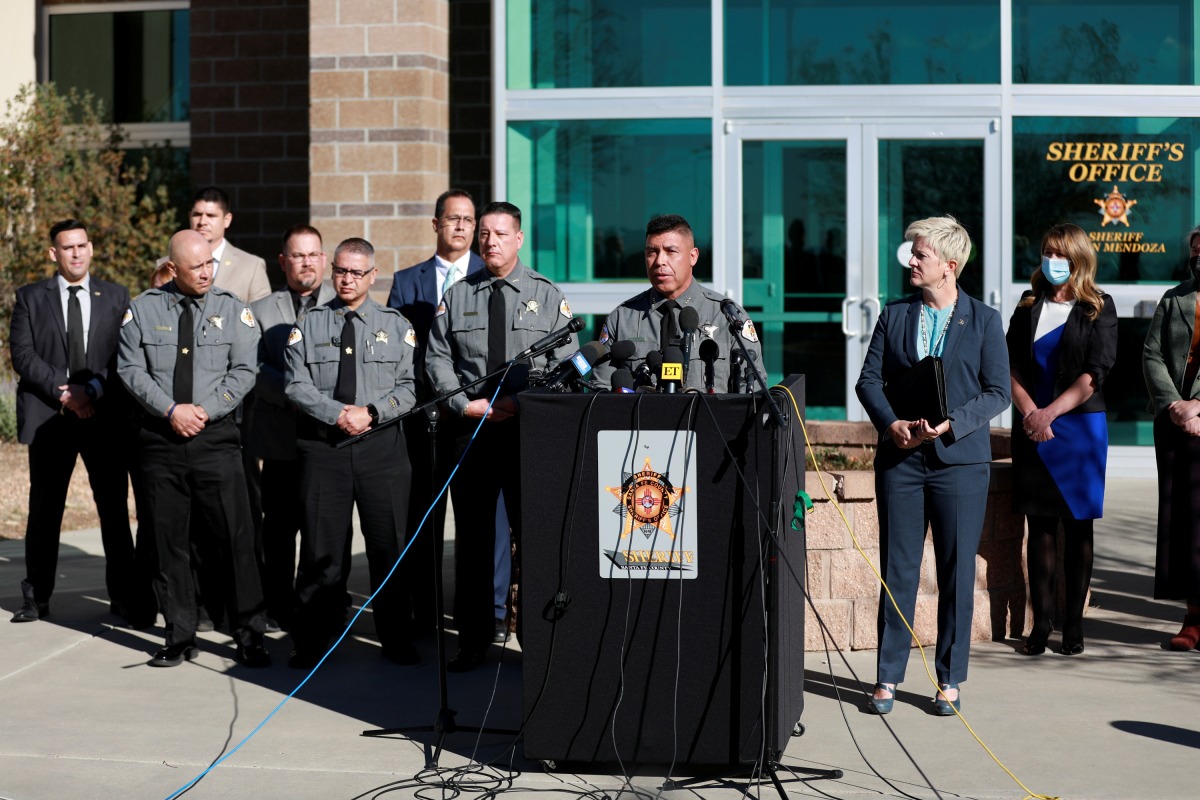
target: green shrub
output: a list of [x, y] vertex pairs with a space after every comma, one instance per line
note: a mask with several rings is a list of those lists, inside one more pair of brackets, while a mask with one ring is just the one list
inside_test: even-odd
[[[86, 223], [95, 250], [91, 271], [99, 277], [125, 285], [134, 294], [145, 289], [154, 261], [166, 251], [169, 238], [175, 229], [176, 217], [165, 185], [149, 186], [150, 166], [145, 158], [129, 164], [119, 146], [123, 136], [119, 128], [102, 123], [103, 109], [90, 95], [70, 91], [62, 94], [51, 84], [26, 84], [7, 105], [7, 113], [0, 123], [0, 339], [6, 339], [16, 288], [54, 274], [54, 266], [47, 256], [49, 228], [57, 221], [71, 217]], [[0, 349], [0, 377], [8, 370], [10, 352], [6, 340]]]
[[16, 408], [15, 387], [11, 384], [0, 384], [0, 441], [16, 443], [17, 439], [17, 429]]

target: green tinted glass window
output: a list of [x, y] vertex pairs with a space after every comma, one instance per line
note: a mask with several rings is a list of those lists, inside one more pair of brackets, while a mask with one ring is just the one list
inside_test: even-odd
[[578, 88], [664, 86], [705, 86], [711, 84], [711, 3], [707, 0], [508, 0], [507, 5], [507, 81], [509, 89]]
[[984, 264], [980, 256], [984, 251], [984, 144], [982, 140], [881, 140], [879, 144], [879, 284], [881, 299], [885, 302], [913, 293], [909, 271], [898, 261], [897, 250], [904, 241], [904, 233], [910, 223], [923, 218], [950, 214], [963, 225], [971, 237], [972, 251], [959, 278], [959, 284], [966, 293], [978, 299], [982, 298]]
[[1150, 85], [1196, 85], [1198, 67], [1195, 50], [1196, 12], [1194, 0], [1150, 0], [1136, 3], [1125, 0], [1013, 0], [1013, 82], [1018, 83]]
[[712, 279], [712, 159], [710, 120], [601, 120], [512, 122], [508, 127], [507, 199], [522, 209], [526, 239], [521, 259], [555, 281], [646, 280], [643, 247], [647, 219], [659, 213], [681, 213], [692, 225], [702, 255], [694, 273], [701, 280]]
[[1098, 283], [1176, 282], [1186, 275], [1186, 235], [1200, 215], [1195, 188], [1200, 120], [1189, 118], [1017, 118], [1013, 120], [1013, 183], [1014, 279], [1024, 283], [1040, 263], [1040, 238], [1050, 225], [1059, 222], [1075, 223], [1087, 231], [1098, 254]]
[[103, 102], [107, 121], [119, 123], [181, 122], [189, 120], [189, 12], [185, 10], [107, 13], [55, 14], [49, 15], [49, 78], [62, 89], [73, 88], [89, 92]]
[[730, 85], [826, 85], [998, 83], [1000, 79], [1000, 0], [918, 0], [901, 4], [875, 0], [725, 0], [725, 82]]

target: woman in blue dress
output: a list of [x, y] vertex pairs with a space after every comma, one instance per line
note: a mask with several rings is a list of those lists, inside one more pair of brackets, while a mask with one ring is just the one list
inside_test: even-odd
[[1085, 231], [1074, 224], [1051, 226], [1042, 239], [1042, 265], [1031, 277], [1032, 290], [1025, 292], [1011, 319], [1007, 336], [1011, 373], [1012, 399], [1020, 421], [1013, 426], [1014, 507], [1028, 519], [1027, 564], [1034, 623], [1022, 651], [1033, 657], [1045, 652], [1054, 621], [1057, 530], [1061, 524], [1064, 534], [1065, 614], [1060, 622], [1062, 655], [1075, 655], [1084, 652], [1083, 614], [1092, 572], [1094, 519], [1102, 517], [1108, 437], [1102, 386], [1116, 358], [1117, 316], [1112, 298], [1095, 287], [1096, 253]]

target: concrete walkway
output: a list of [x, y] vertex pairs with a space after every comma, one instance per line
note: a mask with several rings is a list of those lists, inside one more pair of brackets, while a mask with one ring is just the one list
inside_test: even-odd
[[[4, 621], [19, 605], [19, 583], [24, 574], [22, 542], [0, 542], [0, 799], [17, 800], [167, 798], [252, 732], [306, 675], [284, 666], [291, 641], [281, 633], [267, 643], [277, 663], [265, 671], [235, 666], [228, 635], [206, 634], [199, 660], [171, 670], [143, 666], [161, 641], [161, 628], [133, 632], [108, 615], [98, 530], [65, 534], [51, 619], [21, 626]], [[1075, 799], [1195, 798], [1199, 790], [1186, 765], [1197, 762], [1200, 726], [1190, 715], [1200, 708], [1200, 652], [1174, 653], [1164, 649], [1182, 614], [1179, 605], [1152, 601], [1155, 486], [1149, 481], [1111, 481], [1106, 518], [1098, 525], [1093, 600], [1086, 624], [1087, 652], [1079, 657], [1019, 655], [1017, 640], [974, 645], [970, 681], [963, 686], [964, 715], [980, 738], [1033, 794]], [[566, 798], [601, 789], [612, 799], [654, 796], [662, 780], [641, 774], [625, 780], [614, 766], [599, 774], [552, 773], [523, 759], [511, 736], [449, 736], [440, 774], [423, 771], [429, 733], [406, 738], [363, 738], [363, 729], [431, 724], [439, 703], [433, 641], [419, 643], [424, 665], [407, 669], [384, 662], [370, 634], [367, 616], [318, 672], [242, 748], [187, 793], [187, 798], [451, 798], [438, 787], [446, 779], [471, 784], [468, 799], [482, 790], [510, 788], [498, 796]], [[785, 766], [842, 768], [843, 779], [785, 783], [788, 797], [1022, 798], [1027, 794], [986, 753], [960, 721], [927, 714], [932, 691], [916, 650], [894, 713], [883, 719], [862, 713], [862, 692], [852, 674], [868, 686], [874, 681], [874, 652], [808, 654], [804, 735], [790, 741]], [[450, 704], [462, 722], [518, 728], [521, 714], [520, 654], [513, 648], [474, 673], [450, 676]], [[743, 789], [711, 783], [666, 797], [737, 798]], [[497, 765], [482, 771], [463, 771], [473, 756]], [[365, 562], [356, 555], [356, 589], [364, 590]], [[752, 797], [776, 797], [769, 784], [750, 791]]]

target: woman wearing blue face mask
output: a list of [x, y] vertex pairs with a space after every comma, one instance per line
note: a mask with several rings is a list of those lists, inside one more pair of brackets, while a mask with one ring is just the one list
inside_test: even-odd
[[1061, 524], [1064, 534], [1065, 613], [1059, 622], [1062, 633], [1061, 654], [1074, 655], [1084, 652], [1083, 615], [1092, 570], [1093, 520], [1102, 517], [1108, 439], [1102, 386], [1115, 361], [1117, 346], [1117, 316], [1112, 298], [1095, 287], [1096, 259], [1093, 245], [1084, 230], [1070, 223], [1051, 227], [1042, 238], [1042, 262], [1012, 316], [1007, 336], [1011, 371], [1012, 398], [1017, 413], [1012, 436], [1015, 510], [1028, 518], [1027, 565], [1034, 623], [1021, 652], [1031, 656], [1044, 654], [1053, 625], [1057, 556], [1056, 535]]

